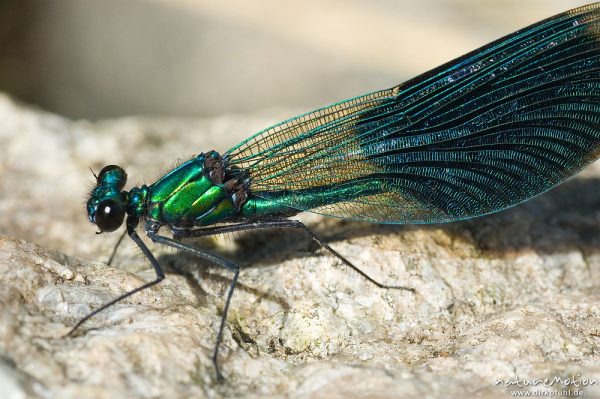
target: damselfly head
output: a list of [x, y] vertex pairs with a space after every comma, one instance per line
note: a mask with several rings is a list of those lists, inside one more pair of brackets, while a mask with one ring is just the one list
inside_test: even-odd
[[93, 189], [87, 204], [87, 209], [89, 220], [93, 223], [97, 225], [101, 232], [112, 232], [119, 228], [123, 222], [125, 214], [125, 202], [126, 192], [122, 191], [127, 179], [127, 175], [121, 167], [114, 165], [108, 165], [101, 170], [97, 177], [97, 186]]

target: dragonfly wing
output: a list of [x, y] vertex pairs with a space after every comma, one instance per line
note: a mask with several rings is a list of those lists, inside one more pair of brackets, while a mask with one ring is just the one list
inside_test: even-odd
[[435, 223], [457, 220], [495, 212], [522, 202], [551, 188], [579, 171], [600, 156], [600, 7], [598, 3], [566, 12], [518, 31], [398, 86], [341, 102], [286, 121], [260, 132], [228, 151], [226, 156], [230, 165], [248, 170], [251, 180], [250, 193], [258, 198], [275, 199], [292, 208], [337, 217], [380, 223]]

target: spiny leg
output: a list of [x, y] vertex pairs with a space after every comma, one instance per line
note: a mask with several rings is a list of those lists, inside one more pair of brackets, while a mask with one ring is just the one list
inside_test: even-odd
[[156, 274], [156, 279], [146, 283], [139, 287], [131, 291], [125, 293], [91, 312], [84, 317], [68, 332], [66, 336], [70, 336], [85, 322], [100, 312], [128, 297], [134, 294], [157, 284], [165, 278], [164, 272], [151, 252], [138, 235], [135, 230], [139, 220], [136, 218], [127, 217], [127, 229], [126, 231], [130, 238], [137, 244], [153, 266]]
[[116, 254], [118, 248], [122, 242], [124, 238], [127, 233], [127, 229], [125, 229], [125, 230], [121, 235], [117, 242], [114, 246], [113, 250], [107, 262], [107, 265], [111, 265], [114, 258]]
[[225, 301], [223, 312], [214, 350], [212, 360], [216, 371], [217, 379], [222, 382], [223, 378], [218, 365], [218, 352], [222, 339], [228, 311], [233, 293], [239, 276], [239, 267], [234, 263], [226, 259], [207, 251], [184, 244], [171, 238], [159, 235], [154, 231], [146, 229], [146, 233], [153, 242], [173, 247], [177, 249], [189, 252], [194, 255], [206, 260], [212, 263], [223, 267], [234, 273]]
[[253, 222], [242, 223], [230, 225], [187, 230], [173, 229], [173, 234], [175, 239], [198, 237], [248, 230], [275, 228], [290, 228], [301, 229], [308, 233], [313, 240], [337, 258], [344, 264], [354, 270], [366, 279], [380, 288], [406, 290], [411, 292], [415, 292], [414, 288], [402, 286], [395, 286], [383, 284], [377, 281], [349, 261], [336, 251], [323, 240], [309, 229], [305, 224], [297, 220], [279, 219], [273, 220], [260, 220]]

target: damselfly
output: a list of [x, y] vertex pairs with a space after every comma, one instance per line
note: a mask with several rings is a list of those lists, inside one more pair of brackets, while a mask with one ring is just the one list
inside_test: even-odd
[[[237, 265], [223, 257], [181, 242], [181, 238], [206, 236], [236, 231], [271, 228], [301, 229], [347, 265], [381, 288], [411, 288], [386, 286], [372, 279], [335, 251], [299, 221], [290, 218], [303, 211], [358, 221], [395, 224], [449, 222], [489, 214], [515, 205], [544, 192], [577, 173], [600, 156], [600, 2], [566, 12], [516, 32], [395, 87], [350, 99], [288, 120], [260, 132], [220, 155], [213, 150], [193, 157], [152, 184], [124, 190], [127, 175], [122, 168], [112, 165], [103, 168], [87, 203], [88, 218], [104, 233], [118, 229], [126, 216], [126, 232], [148, 258], [156, 273], [156, 279], [103, 305], [82, 319], [71, 332], [92, 316], [119, 301], [160, 282], [165, 277], [162, 268], [135, 230], [142, 220], [146, 234], [154, 242], [186, 251], [233, 273], [212, 358], [220, 379], [217, 357], [228, 310], [239, 272]], [[173, 238], [158, 234], [159, 227], [169, 227]]]

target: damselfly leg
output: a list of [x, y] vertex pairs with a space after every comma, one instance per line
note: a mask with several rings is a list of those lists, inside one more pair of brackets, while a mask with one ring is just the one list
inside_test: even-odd
[[173, 238], [177, 240], [184, 238], [194, 238], [240, 231], [262, 229], [274, 229], [279, 228], [300, 229], [304, 231], [316, 242], [323, 248], [332, 254], [344, 264], [354, 270], [370, 282], [380, 288], [389, 289], [399, 289], [414, 292], [414, 288], [402, 286], [382, 284], [357, 267], [336, 251], [326, 242], [317, 235], [303, 223], [299, 220], [279, 219], [268, 219], [229, 225], [192, 229], [179, 229], [173, 228]]

